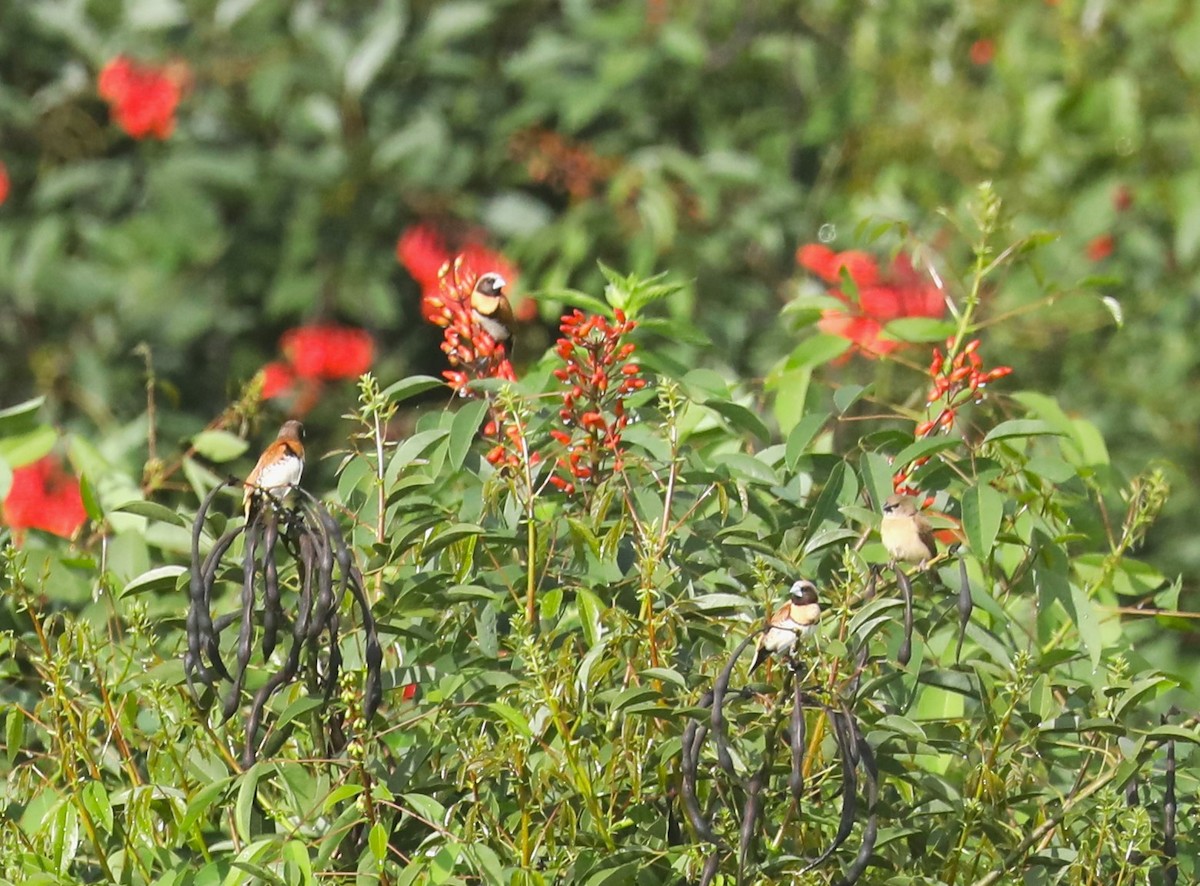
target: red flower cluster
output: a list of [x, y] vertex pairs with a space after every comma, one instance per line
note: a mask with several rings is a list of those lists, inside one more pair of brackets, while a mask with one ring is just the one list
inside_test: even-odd
[[362, 329], [328, 324], [316, 324], [290, 329], [280, 338], [280, 349], [286, 359], [269, 363], [262, 368], [262, 398], [271, 399], [292, 394], [299, 383], [299, 396], [289, 412], [302, 416], [316, 404], [324, 381], [358, 377], [370, 368], [374, 360], [374, 343], [369, 333]]
[[619, 166], [618, 161], [598, 155], [587, 143], [571, 140], [554, 131], [535, 127], [518, 132], [511, 141], [509, 151], [512, 157], [525, 165], [528, 175], [533, 181], [546, 184], [558, 190], [567, 192], [573, 200], [584, 200], [592, 197], [598, 186], [613, 176]]
[[127, 134], [136, 139], [151, 137], [166, 139], [172, 133], [175, 123], [175, 112], [181, 97], [183, 81], [187, 79], [187, 69], [181, 63], [160, 67], [139, 65], [122, 55], [110, 60], [101, 71], [98, 80], [98, 94], [109, 103], [114, 119]]
[[[989, 370], [984, 370], [982, 357], [979, 353], [980, 341], [976, 339], [969, 342], [952, 359], [947, 360], [940, 349], [934, 348], [928, 372], [932, 382], [926, 401], [927, 419], [916, 426], [914, 436], [918, 439], [927, 438], [939, 433], [949, 433], [955, 422], [958, 408], [969, 402], [982, 402], [986, 384], [1012, 374], [1011, 366], [999, 366]], [[893, 479], [896, 491], [913, 492], [907, 483], [914, 472], [928, 461], [928, 455], [916, 459]], [[954, 338], [946, 341], [947, 353], [954, 346]]]
[[[555, 429], [550, 435], [566, 449], [566, 455], [558, 459], [558, 472], [548, 479], [552, 484], [569, 494], [574, 493], [577, 480], [598, 484], [609, 469], [619, 470], [621, 466], [621, 435], [630, 420], [623, 401], [630, 394], [646, 385], [637, 363], [627, 362], [635, 349], [635, 344], [622, 341], [637, 325], [618, 309], [613, 323], [602, 316], [586, 316], [578, 310], [563, 318], [560, 328], [564, 335], [557, 342], [556, 351], [565, 364], [553, 373], [566, 387], [559, 416], [567, 430]], [[611, 458], [611, 467], [605, 464]]]
[[10, 182], [8, 172], [5, 164], [0, 160], [0, 206], [4, 203], [8, 196], [10, 188]]
[[[456, 260], [453, 265], [444, 266], [439, 277], [439, 285], [436, 292], [427, 292], [423, 299], [423, 313], [429, 321], [446, 329], [441, 347], [453, 369], [444, 371], [443, 375], [457, 393], [467, 397], [467, 385], [472, 379], [493, 378], [515, 380], [515, 375], [503, 344], [498, 343], [474, 318], [470, 306], [470, 296], [478, 276], [473, 270], [466, 270], [464, 261]], [[484, 267], [484, 272], [494, 269]]]
[[[450, 264], [456, 264], [458, 274], [475, 279], [481, 274], [491, 271], [497, 272], [511, 285], [518, 277], [517, 269], [502, 255], [488, 248], [476, 237], [468, 236], [458, 251], [452, 251], [445, 237], [431, 225], [425, 223], [408, 227], [398, 239], [396, 250], [397, 259], [422, 288], [421, 314], [425, 320], [440, 326], [446, 326], [450, 320], [441, 309], [442, 279]], [[536, 318], [537, 306], [533, 299], [524, 299], [513, 308], [516, 318], [524, 323]]]
[[47, 456], [36, 462], [14, 470], [11, 488], [4, 502], [3, 514], [4, 522], [18, 534], [29, 528], [40, 529], [65, 538], [71, 538], [86, 521], [79, 480], [63, 469], [59, 461], [51, 456]]
[[972, 43], [969, 53], [970, 59], [972, 63], [978, 66], [986, 65], [992, 61], [995, 55], [995, 42], [990, 38], [980, 38]]
[[830, 290], [832, 294], [846, 305], [846, 309], [827, 309], [818, 323], [819, 330], [851, 340], [861, 352], [870, 357], [880, 357], [898, 348], [902, 342], [881, 338], [885, 324], [893, 320], [909, 317], [941, 318], [945, 311], [945, 300], [939, 288], [919, 276], [906, 256], [897, 256], [887, 274], [881, 272], [874, 258], [865, 253], [854, 250], [838, 253], [821, 244], [808, 244], [797, 249], [796, 258], [798, 263], [830, 284], [839, 283], [843, 267], [859, 291], [856, 304], [838, 289]]
[[1115, 245], [1115, 237], [1111, 234], [1103, 234], [1092, 239], [1087, 246], [1087, 257], [1094, 262], [1099, 262], [1109, 257], [1113, 252]]

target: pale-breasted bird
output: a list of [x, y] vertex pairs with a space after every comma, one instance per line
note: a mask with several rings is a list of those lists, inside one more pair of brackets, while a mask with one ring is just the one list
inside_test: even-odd
[[470, 305], [474, 321], [498, 343], [507, 343], [512, 336], [515, 320], [511, 305], [503, 290], [507, 284], [500, 274], [493, 272], [488, 272], [479, 277], [470, 295]]
[[266, 494], [278, 499], [285, 495], [288, 489], [299, 484], [304, 466], [303, 425], [298, 420], [288, 420], [281, 427], [275, 440], [264, 450], [244, 484], [244, 512], [248, 522], [255, 510], [255, 504]]
[[892, 560], [919, 564], [923, 566], [938, 554], [932, 527], [928, 521], [919, 511], [916, 498], [906, 495], [893, 495], [884, 503], [880, 531], [882, 542]]
[[750, 672], [754, 671], [772, 654], [790, 656], [799, 640], [813, 633], [819, 624], [821, 613], [816, 586], [808, 580], [795, 581], [789, 591], [789, 600], [769, 616], [766, 629], [758, 639], [755, 656], [750, 667]]

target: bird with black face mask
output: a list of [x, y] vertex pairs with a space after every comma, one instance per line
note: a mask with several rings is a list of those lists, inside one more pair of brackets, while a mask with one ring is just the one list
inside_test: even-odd
[[505, 344], [507, 350], [511, 353], [511, 340], [516, 322], [511, 305], [503, 291], [507, 284], [504, 278], [498, 273], [490, 272], [480, 276], [473, 287], [469, 300], [473, 320], [498, 344]]
[[788, 601], [769, 615], [766, 628], [759, 637], [754, 658], [750, 667], [751, 674], [771, 655], [780, 655], [790, 658], [800, 640], [815, 632], [821, 617], [821, 611], [815, 584], [806, 580], [797, 580], [790, 588]]
[[881, 540], [892, 561], [918, 563], [922, 568], [938, 554], [932, 527], [926, 518], [920, 513], [916, 498], [906, 495], [892, 495], [884, 504], [880, 530]]
[[248, 523], [258, 510], [265, 496], [277, 500], [282, 499], [289, 489], [299, 484], [304, 466], [303, 425], [298, 420], [289, 420], [282, 425], [275, 440], [264, 450], [244, 484], [244, 512]]

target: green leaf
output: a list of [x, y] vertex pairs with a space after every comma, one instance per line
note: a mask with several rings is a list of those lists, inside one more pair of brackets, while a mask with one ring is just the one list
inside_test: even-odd
[[434, 798], [426, 795], [413, 793], [400, 794], [400, 799], [414, 812], [424, 819], [437, 825], [444, 823], [446, 811], [440, 802]]
[[755, 483], [773, 485], [780, 485], [782, 481], [773, 469], [756, 457], [745, 453], [735, 452], [712, 455], [713, 464], [726, 467], [731, 475]]
[[136, 515], [186, 528], [190, 528], [192, 522], [177, 511], [155, 502], [139, 500], [133, 500], [120, 505], [112, 509], [112, 513], [127, 513]]
[[385, 388], [381, 393], [381, 397], [393, 403], [398, 403], [435, 388], [443, 388], [447, 385], [442, 379], [421, 375], [404, 378]]
[[1103, 650], [1103, 642], [1100, 624], [1100, 620], [1093, 601], [1078, 587], [1072, 584], [1070, 589], [1075, 608], [1075, 623], [1080, 635], [1081, 640], [1089, 654], [1094, 668], [1099, 666]]
[[371, 853], [377, 862], [381, 863], [387, 858], [388, 840], [388, 832], [381, 822], [376, 821], [372, 826], [369, 832], [368, 842]]
[[528, 721], [522, 713], [512, 706], [502, 702], [493, 702], [486, 705], [487, 708], [505, 721], [525, 738], [532, 738], [533, 734]]
[[22, 433], [6, 434], [0, 438], [0, 458], [12, 468], [17, 468], [36, 462], [51, 452], [58, 440], [57, 432], [50, 426], [42, 426]]
[[[293, 839], [286, 842], [283, 847], [282, 854], [285, 863], [295, 868], [301, 886], [312, 886], [315, 882], [315, 878], [309, 851], [303, 842]], [[296, 882], [288, 877], [288, 884]]]
[[483, 400], [471, 400], [457, 410], [451, 424], [448, 451], [449, 466], [455, 470], [461, 468], [469, 451], [477, 438], [477, 432], [488, 410], [488, 403]]
[[38, 421], [38, 414], [44, 402], [45, 397], [38, 397], [0, 410], [0, 438], [29, 432], [36, 429]]
[[248, 843], [254, 835], [251, 828], [252, 818], [258, 783], [262, 776], [274, 768], [274, 764], [264, 761], [259, 761], [239, 777], [239, 783], [235, 807], [234, 823], [236, 831], [243, 841]]
[[860, 399], [871, 390], [871, 386], [864, 386], [853, 384], [846, 384], [837, 389], [834, 393], [833, 398], [834, 405], [839, 415], [843, 415]]
[[847, 339], [837, 336], [820, 333], [804, 340], [792, 351], [785, 363], [785, 370], [793, 370], [823, 365], [840, 356], [851, 347], [851, 342]]
[[873, 452], [866, 452], [860, 461], [860, 473], [871, 497], [871, 502], [877, 510], [881, 509], [883, 504], [893, 493], [893, 470], [892, 465], [884, 455]]
[[218, 798], [223, 795], [233, 781], [232, 777], [225, 777], [205, 785], [189, 801], [183, 816], [179, 824], [179, 832], [187, 835]]
[[86, 475], [81, 475], [80, 480], [80, 492], [85, 511], [89, 519], [97, 523], [103, 521], [104, 516], [96, 490]]
[[202, 431], [191, 439], [192, 445], [198, 454], [213, 462], [222, 463], [234, 460], [243, 454], [249, 448], [249, 442], [227, 431], [214, 429]]
[[989, 431], [982, 442], [986, 443], [1004, 439], [1051, 435], [1061, 436], [1062, 432], [1054, 428], [1044, 421], [1032, 419], [1018, 419], [1001, 422]]
[[785, 461], [790, 471], [795, 469], [796, 465], [800, 458], [809, 452], [809, 447], [828, 420], [828, 416], [820, 413], [811, 413], [801, 418], [788, 434], [785, 453]]
[[387, 0], [378, 6], [364, 28], [365, 37], [352, 52], [346, 62], [344, 73], [344, 81], [347, 93], [352, 96], [359, 97], [374, 80], [384, 65], [391, 57], [404, 32], [406, 15], [399, 0]]
[[967, 490], [962, 497], [962, 524], [971, 549], [982, 562], [986, 563], [994, 546], [1003, 519], [1005, 500], [1003, 496], [989, 485], [981, 484]]
[[19, 705], [13, 704], [9, 709], [5, 722], [6, 755], [7, 765], [11, 768], [14, 761], [23, 748], [25, 716], [24, 712]]
[[955, 324], [950, 321], [924, 317], [905, 317], [887, 323], [882, 332], [881, 339], [917, 343], [942, 341], [955, 333]]
[[764, 444], [770, 442], [770, 431], [760, 418], [756, 414], [746, 407], [728, 400], [711, 398], [703, 401], [703, 405], [717, 412], [723, 416], [738, 430], [751, 434]]
[[898, 471], [907, 466], [914, 460], [921, 457], [928, 456], [960, 446], [963, 441], [952, 437], [937, 436], [935, 437], [918, 439], [907, 446], [896, 455], [893, 461], [893, 469]]
[[576, 602], [579, 612], [579, 616], [585, 644], [588, 649], [592, 648], [600, 641], [602, 625], [601, 616], [605, 609], [604, 605], [598, 596], [588, 589], [581, 588], [576, 591]]
[[143, 593], [174, 591], [177, 587], [179, 577], [188, 573], [188, 567], [180, 565], [167, 565], [152, 569], [136, 577], [126, 584], [120, 595], [122, 598]]

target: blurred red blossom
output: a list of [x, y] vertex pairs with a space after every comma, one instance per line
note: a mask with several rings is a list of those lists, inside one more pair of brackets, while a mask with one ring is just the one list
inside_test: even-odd
[[120, 54], [108, 62], [100, 72], [97, 85], [99, 95], [108, 102], [114, 119], [127, 134], [136, 139], [151, 137], [165, 139], [171, 135], [175, 124], [175, 112], [181, 97], [183, 83], [189, 78], [187, 67], [182, 62], [164, 66], [141, 65]]
[[63, 468], [59, 460], [50, 455], [37, 461], [14, 470], [11, 487], [3, 507], [3, 521], [19, 535], [27, 528], [40, 529], [65, 538], [71, 538], [86, 521], [79, 480]]
[[646, 385], [638, 364], [630, 361], [636, 345], [624, 340], [637, 324], [618, 309], [613, 322], [600, 315], [588, 316], [577, 310], [563, 318], [560, 328], [564, 335], [557, 341], [556, 352], [564, 365], [553, 372], [564, 387], [559, 415], [563, 428], [551, 431], [551, 437], [565, 448], [566, 454], [557, 460], [557, 472], [548, 479], [552, 484], [571, 495], [580, 481], [596, 485], [611, 471], [619, 471], [622, 466], [621, 436], [630, 418], [625, 406], [625, 397]]
[[1127, 184], [1120, 184], [1113, 193], [1113, 205], [1117, 212], [1124, 212], [1128, 210], [1132, 207], [1134, 200], [1134, 195], [1132, 190]]
[[830, 293], [846, 305], [846, 309], [827, 309], [817, 325], [820, 331], [851, 340], [866, 356], [877, 357], [888, 354], [903, 343], [881, 337], [885, 324], [896, 319], [912, 317], [941, 318], [946, 308], [944, 296], [936, 286], [916, 272], [907, 256], [898, 254], [886, 274], [882, 273], [874, 258], [865, 253], [854, 250], [838, 253], [821, 244], [807, 244], [797, 249], [796, 262], [828, 283], [840, 283], [843, 268], [858, 289], [856, 302], [838, 289], [831, 289]]
[[1094, 262], [1099, 262], [1109, 257], [1113, 252], [1115, 245], [1115, 237], [1111, 234], [1103, 234], [1094, 238], [1089, 242], [1086, 252], [1089, 259]]
[[315, 324], [294, 328], [284, 333], [280, 340], [280, 349], [297, 376], [310, 379], [332, 380], [358, 377], [369, 369], [374, 359], [374, 344], [371, 336], [363, 329], [326, 324]]
[[10, 186], [10, 182], [7, 168], [3, 161], [0, 161], [0, 206], [5, 202], [9, 194]]
[[261, 370], [262, 378], [262, 398], [269, 399], [279, 397], [289, 392], [296, 381], [296, 374], [289, 364], [281, 361], [275, 361], [265, 365]]
[[[422, 288], [421, 313], [424, 320], [443, 327], [449, 322], [440, 310], [437, 300], [441, 293], [442, 272], [452, 263], [457, 263], [460, 275], [476, 277], [490, 271], [498, 273], [512, 286], [518, 276], [518, 270], [507, 258], [483, 244], [477, 236], [468, 236], [457, 250], [453, 250], [444, 235], [432, 224], [422, 223], [406, 228], [397, 241], [396, 252], [397, 260]], [[537, 306], [534, 300], [526, 298], [514, 305], [514, 314], [520, 322], [529, 322], [537, 316]]]
[[995, 41], [989, 38], [981, 38], [973, 42], [970, 48], [969, 53], [970, 59], [972, 63], [978, 66], [986, 65], [992, 61], [995, 55]]

